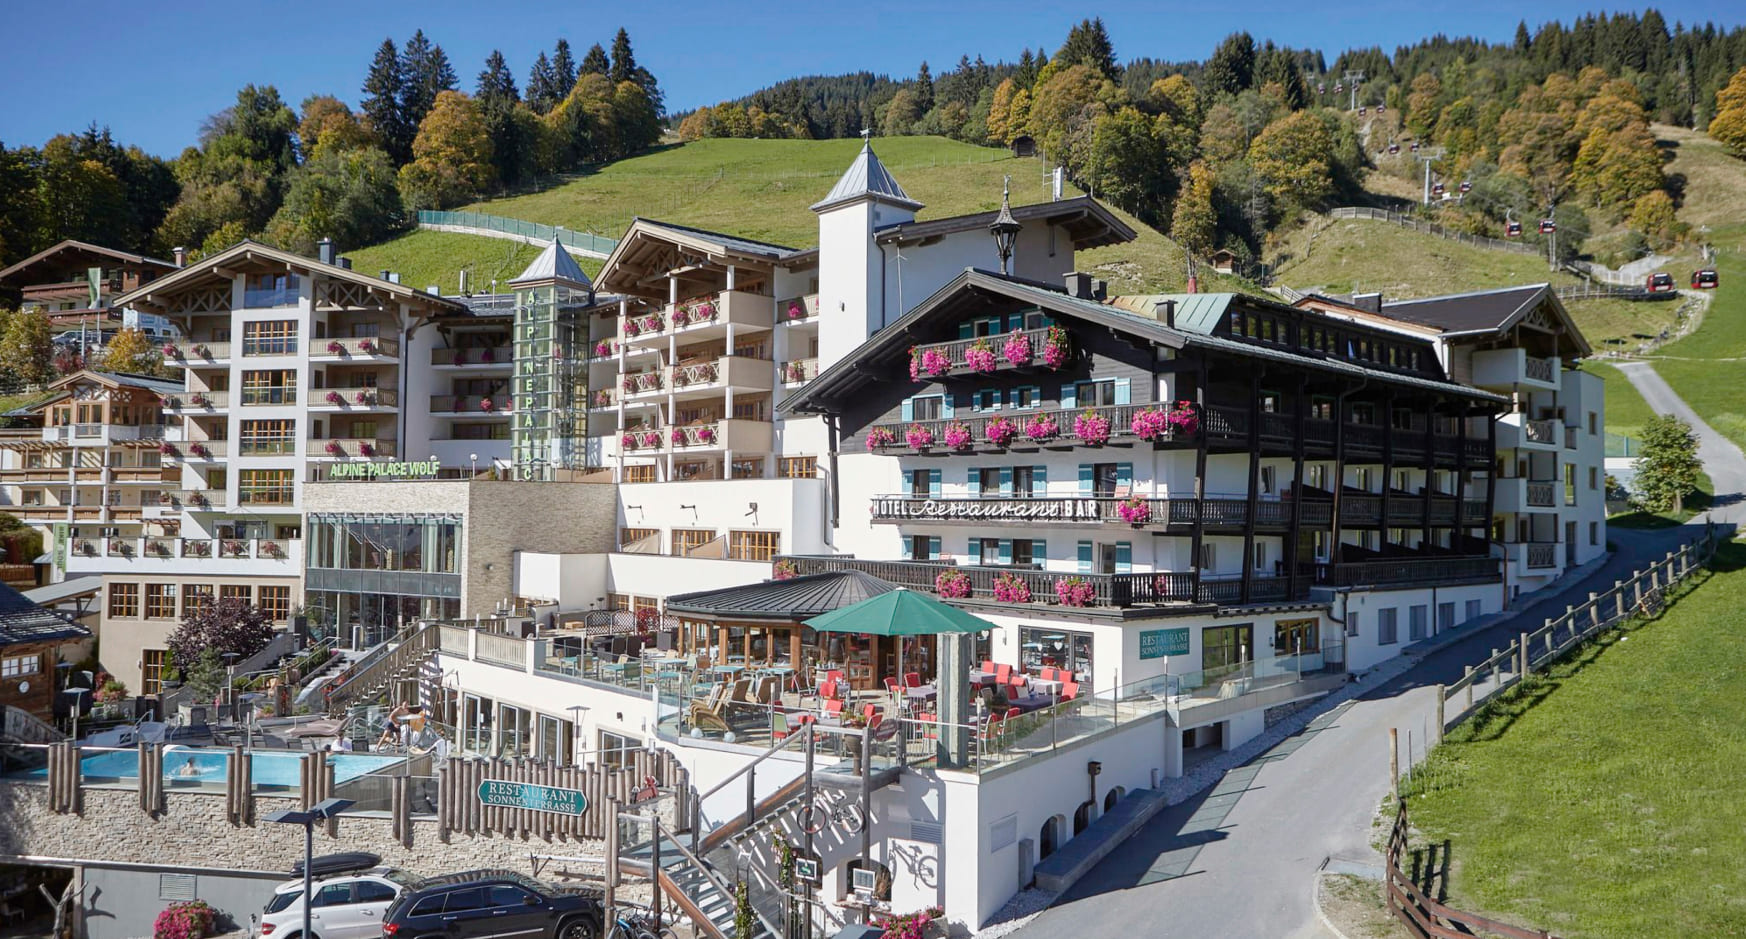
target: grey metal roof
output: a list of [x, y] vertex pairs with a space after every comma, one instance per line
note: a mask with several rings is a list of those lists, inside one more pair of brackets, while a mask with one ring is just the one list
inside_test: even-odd
[[165, 379], [154, 376], [146, 376], [128, 373], [92, 372], [93, 375], [100, 376], [116, 383], [161, 393], [171, 393], [184, 391], [183, 381]]
[[1521, 313], [1535, 304], [1548, 289], [1546, 283], [1525, 286], [1502, 288], [1412, 300], [1398, 300], [1382, 304], [1383, 315], [1452, 332], [1468, 332], [1478, 330], [1503, 328]]
[[665, 609], [670, 613], [704, 615], [726, 620], [764, 620], [797, 622], [863, 601], [871, 597], [897, 589], [893, 584], [859, 570], [843, 570], [679, 595], [668, 598]]
[[553, 280], [568, 282], [588, 289], [593, 284], [567, 250], [558, 241], [552, 241], [520, 275], [509, 282], [511, 286], [522, 283]]
[[674, 223], [639, 217], [635, 220], [654, 229], [663, 229], [713, 243], [725, 248], [747, 254], [782, 258], [797, 253], [797, 249], [791, 247]]
[[24, 591], [23, 595], [33, 602], [41, 604], [51, 604], [100, 590], [102, 583], [102, 578], [99, 574], [74, 578]]
[[922, 208], [923, 204], [909, 197], [871, 149], [870, 141], [866, 141], [855, 159], [824, 199], [810, 206], [815, 212], [861, 198], [872, 198], [916, 210]]
[[1143, 317], [1159, 303], [1175, 303], [1174, 322], [1176, 328], [1184, 331], [1205, 334], [1211, 334], [1221, 322], [1235, 294], [1229, 293], [1196, 293], [1192, 294], [1165, 294], [1131, 295], [1116, 298], [1113, 302], [1116, 306]]
[[10, 586], [0, 583], [0, 646], [89, 637], [91, 633], [87, 628], [56, 612], [41, 606]]
[[[1024, 205], [1009, 209], [1011, 218], [1020, 223], [1040, 221], [1067, 228], [1075, 249], [1086, 249], [1129, 242], [1137, 238], [1137, 233], [1089, 195], [1069, 199]], [[998, 210], [979, 213], [885, 225], [875, 230], [875, 241], [882, 244], [907, 243], [964, 231], [980, 230], [985, 232], [998, 215]]]

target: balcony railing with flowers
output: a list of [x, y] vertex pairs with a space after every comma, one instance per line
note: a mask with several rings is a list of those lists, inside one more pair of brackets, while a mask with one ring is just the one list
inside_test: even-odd
[[318, 448], [312, 446], [312, 451], [331, 458], [341, 459], [354, 457], [361, 458], [392, 457], [396, 455], [396, 441], [370, 438], [337, 438], [321, 441]]
[[514, 399], [507, 395], [483, 396], [433, 395], [431, 399], [431, 412], [436, 413], [462, 413], [472, 415], [488, 415], [499, 414], [506, 415], [514, 410]]
[[620, 388], [626, 396], [649, 394], [662, 390], [666, 383], [663, 372], [659, 370], [624, 373], [620, 381]]
[[620, 439], [621, 448], [626, 451], [648, 451], [660, 449], [668, 437], [661, 430], [648, 427], [641, 427], [627, 430], [621, 434]]
[[594, 409], [603, 409], [615, 407], [619, 398], [616, 389], [600, 388], [591, 391], [589, 397], [589, 408]]
[[336, 357], [340, 358], [367, 357], [393, 358], [398, 355], [399, 348], [397, 340], [380, 337], [359, 337], [355, 338], [336, 338], [325, 340], [315, 339], [311, 345], [312, 357]]
[[441, 367], [507, 367], [513, 364], [512, 350], [508, 347], [481, 347], [479, 348], [440, 348], [431, 350], [431, 365]]
[[201, 341], [185, 342], [169, 343], [162, 347], [162, 353], [165, 359], [180, 366], [194, 368], [226, 361], [231, 357], [230, 342], [214, 341]]
[[368, 387], [327, 388], [313, 392], [311, 406], [318, 409], [363, 410], [381, 408], [392, 408], [397, 406], [397, 390], [390, 388]]
[[870, 430], [866, 439], [868, 449], [882, 452], [953, 453], [995, 452], [1008, 449], [1027, 450], [1081, 446], [1100, 446], [1113, 441], [1140, 441], [1160, 444], [1193, 440], [1200, 425], [1193, 406], [1117, 405], [1068, 412], [1050, 411], [1016, 412], [1004, 415], [878, 425]]
[[213, 496], [222, 497], [222, 490], [180, 489], [161, 492], [158, 500], [161, 506], [176, 509], [186, 509], [205, 510], [213, 508]]
[[705, 448], [717, 446], [720, 441], [719, 430], [714, 422], [705, 424], [672, 426], [669, 430], [669, 439], [674, 450]]
[[813, 319], [819, 314], [819, 298], [816, 293], [780, 300], [777, 305], [778, 321], [785, 323], [803, 323]]
[[912, 380], [985, 374], [1004, 369], [1058, 369], [1072, 358], [1072, 343], [1064, 327], [1052, 327], [1015, 331], [1006, 334], [919, 345], [911, 350], [909, 373]]
[[675, 329], [707, 324], [716, 322], [721, 313], [721, 306], [717, 297], [712, 295], [683, 301], [673, 307], [670, 319], [671, 325]]
[[783, 364], [781, 374], [783, 385], [795, 385], [803, 383], [817, 377], [819, 370], [817, 358], [808, 358], [788, 362]]

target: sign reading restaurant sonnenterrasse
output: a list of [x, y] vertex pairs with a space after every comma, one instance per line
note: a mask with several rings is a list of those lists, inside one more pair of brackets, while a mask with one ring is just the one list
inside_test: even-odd
[[580, 816], [585, 813], [588, 805], [585, 794], [579, 790], [500, 780], [485, 780], [479, 784], [477, 792], [479, 800], [485, 805]]
[[434, 479], [439, 475], [440, 461], [420, 461], [416, 462], [335, 462], [328, 467], [327, 478], [331, 480], [423, 479]]

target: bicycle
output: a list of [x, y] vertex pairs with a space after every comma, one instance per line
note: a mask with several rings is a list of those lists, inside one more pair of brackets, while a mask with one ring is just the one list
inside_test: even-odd
[[673, 930], [661, 923], [650, 910], [634, 907], [621, 907], [620, 910], [629, 910], [628, 916], [624, 911], [614, 915], [612, 925], [607, 935], [607, 939], [678, 939]]
[[860, 806], [852, 802], [846, 802], [834, 805], [822, 797], [816, 797], [813, 802], [802, 809], [799, 820], [802, 828], [807, 834], [818, 834], [828, 826], [833, 824], [845, 829], [851, 834], [860, 832], [865, 825], [866, 817]]

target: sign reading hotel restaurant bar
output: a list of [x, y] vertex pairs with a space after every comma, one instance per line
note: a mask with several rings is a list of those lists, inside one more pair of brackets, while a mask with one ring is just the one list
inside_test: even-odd
[[579, 790], [500, 780], [485, 780], [479, 784], [477, 792], [479, 799], [483, 805], [579, 816], [585, 814], [588, 804], [585, 794]]
[[328, 467], [327, 478], [331, 480], [421, 479], [435, 479], [440, 471], [440, 461], [398, 462], [372, 462], [335, 462]]
[[1101, 517], [1099, 501], [1092, 499], [1036, 499], [1018, 498], [995, 500], [968, 499], [954, 500], [907, 498], [882, 498], [876, 500], [878, 517], [953, 520], [1011, 519], [1051, 521], [1100, 521]]
[[1190, 649], [1190, 637], [1188, 628], [1174, 628], [1143, 631], [1139, 633], [1139, 658], [1143, 660], [1178, 655], [1187, 655]]

